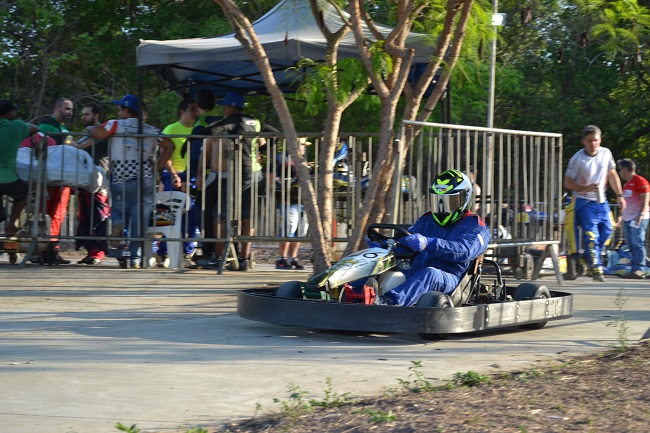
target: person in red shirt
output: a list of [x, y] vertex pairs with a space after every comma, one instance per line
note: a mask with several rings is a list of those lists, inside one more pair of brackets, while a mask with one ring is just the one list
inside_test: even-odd
[[625, 181], [622, 192], [626, 202], [626, 206], [622, 211], [621, 216], [623, 227], [625, 239], [630, 249], [632, 258], [631, 263], [631, 271], [620, 276], [624, 278], [643, 279], [646, 275], [646, 248], [645, 244], [647, 227], [650, 219], [650, 182], [636, 173], [636, 163], [631, 159], [622, 159], [617, 162], [620, 178]]

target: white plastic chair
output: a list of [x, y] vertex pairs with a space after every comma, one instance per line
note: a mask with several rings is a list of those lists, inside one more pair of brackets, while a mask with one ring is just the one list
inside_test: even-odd
[[[157, 192], [154, 197], [154, 204], [160, 203], [169, 206], [174, 216], [174, 224], [166, 226], [147, 227], [147, 237], [157, 237], [162, 234], [165, 238], [180, 238], [182, 233], [182, 215], [185, 211], [186, 197], [186, 193], [178, 191], [166, 191], [162, 192]], [[183, 261], [183, 243], [180, 241], [167, 241], [167, 253], [169, 260], [169, 268], [181, 268]], [[146, 257], [152, 257], [152, 242], [148, 241], [145, 244]]]

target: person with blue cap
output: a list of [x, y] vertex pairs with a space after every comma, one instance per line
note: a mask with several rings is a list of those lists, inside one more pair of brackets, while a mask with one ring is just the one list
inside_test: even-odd
[[[100, 140], [109, 139], [111, 191], [112, 199], [112, 209], [111, 214], [112, 228], [111, 237], [123, 238], [125, 230], [129, 238], [140, 238], [144, 235], [140, 230], [142, 220], [148, 222], [154, 205], [155, 171], [160, 172], [172, 155], [174, 145], [170, 139], [160, 135], [160, 129], [143, 122], [141, 133], [149, 136], [142, 138], [135, 137], [139, 132], [139, 115], [145, 108], [137, 96], [128, 94], [118, 100], [111, 101], [118, 106], [118, 119], [110, 120], [101, 125], [89, 126], [87, 130], [93, 138]], [[130, 260], [131, 268], [142, 268], [142, 241], [131, 241], [128, 245], [129, 256], [123, 255], [117, 258], [121, 268], [127, 268]], [[144, 204], [145, 214], [140, 216], [141, 200]]]
[[[251, 224], [251, 213], [254, 187], [262, 180], [261, 169], [257, 156], [257, 149], [265, 144], [265, 138], [245, 136], [235, 139], [210, 138], [204, 141], [206, 167], [210, 169], [207, 178], [197, 177], [197, 189], [205, 189], [206, 200], [204, 214], [205, 238], [217, 238], [225, 236], [227, 218], [221, 216], [227, 205], [230, 198], [228, 182], [237, 179], [234, 175], [241, 176], [238, 184], [234, 183], [233, 193], [241, 196], [241, 236], [253, 236], [254, 229]], [[236, 135], [243, 133], [256, 133], [262, 131], [262, 125], [259, 120], [243, 113], [245, 101], [242, 95], [234, 92], [227, 92], [223, 100], [216, 101], [218, 105], [222, 105], [224, 118], [210, 125], [211, 134], [215, 136]], [[203, 242], [203, 259], [196, 263], [204, 267], [219, 269], [225, 245], [220, 242], [213, 243]], [[246, 271], [250, 266], [251, 242], [242, 242], [238, 252], [239, 270]], [[229, 172], [229, 152], [238, 146], [241, 153], [241, 162], [235, 161], [235, 167], [241, 167], [241, 171]], [[221, 228], [217, 234], [211, 223], [214, 219], [216, 214], [216, 226]], [[235, 209], [233, 215], [239, 214]]]

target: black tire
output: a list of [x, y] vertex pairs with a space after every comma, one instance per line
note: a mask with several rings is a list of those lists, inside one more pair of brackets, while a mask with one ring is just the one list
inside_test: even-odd
[[[534, 283], [521, 283], [516, 289], [513, 298], [516, 301], [536, 299], [547, 299], [551, 298], [550, 292], [546, 285]], [[541, 329], [549, 322], [545, 321], [541, 322], [519, 325], [521, 328], [530, 329]]]
[[[434, 291], [426, 293], [419, 298], [415, 305], [418, 308], [453, 308], [453, 303], [451, 297], [441, 292]], [[447, 333], [417, 333], [421, 338], [427, 340], [443, 340], [445, 339], [450, 335]]]
[[303, 299], [303, 283], [299, 281], [290, 281], [282, 284], [277, 290], [275, 294], [276, 297], [284, 298], [299, 299]]

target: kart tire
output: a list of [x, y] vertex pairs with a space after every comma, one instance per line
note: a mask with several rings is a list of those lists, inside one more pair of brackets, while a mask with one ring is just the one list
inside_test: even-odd
[[303, 283], [299, 281], [290, 281], [282, 284], [276, 291], [275, 296], [280, 298], [303, 299]]
[[[534, 283], [521, 283], [516, 289], [513, 298], [515, 301], [546, 298], [546, 299], [551, 298], [549, 289], [545, 285]], [[541, 322], [519, 325], [521, 328], [530, 329], [541, 329], [549, 322], [545, 321]]]
[[[432, 291], [426, 293], [419, 298], [415, 305], [418, 308], [453, 308], [453, 302], [450, 296], [438, 291]], [[447, 333], [417, 333], [423, 340], [443, 340], [445, 339], [450, 335]]]

